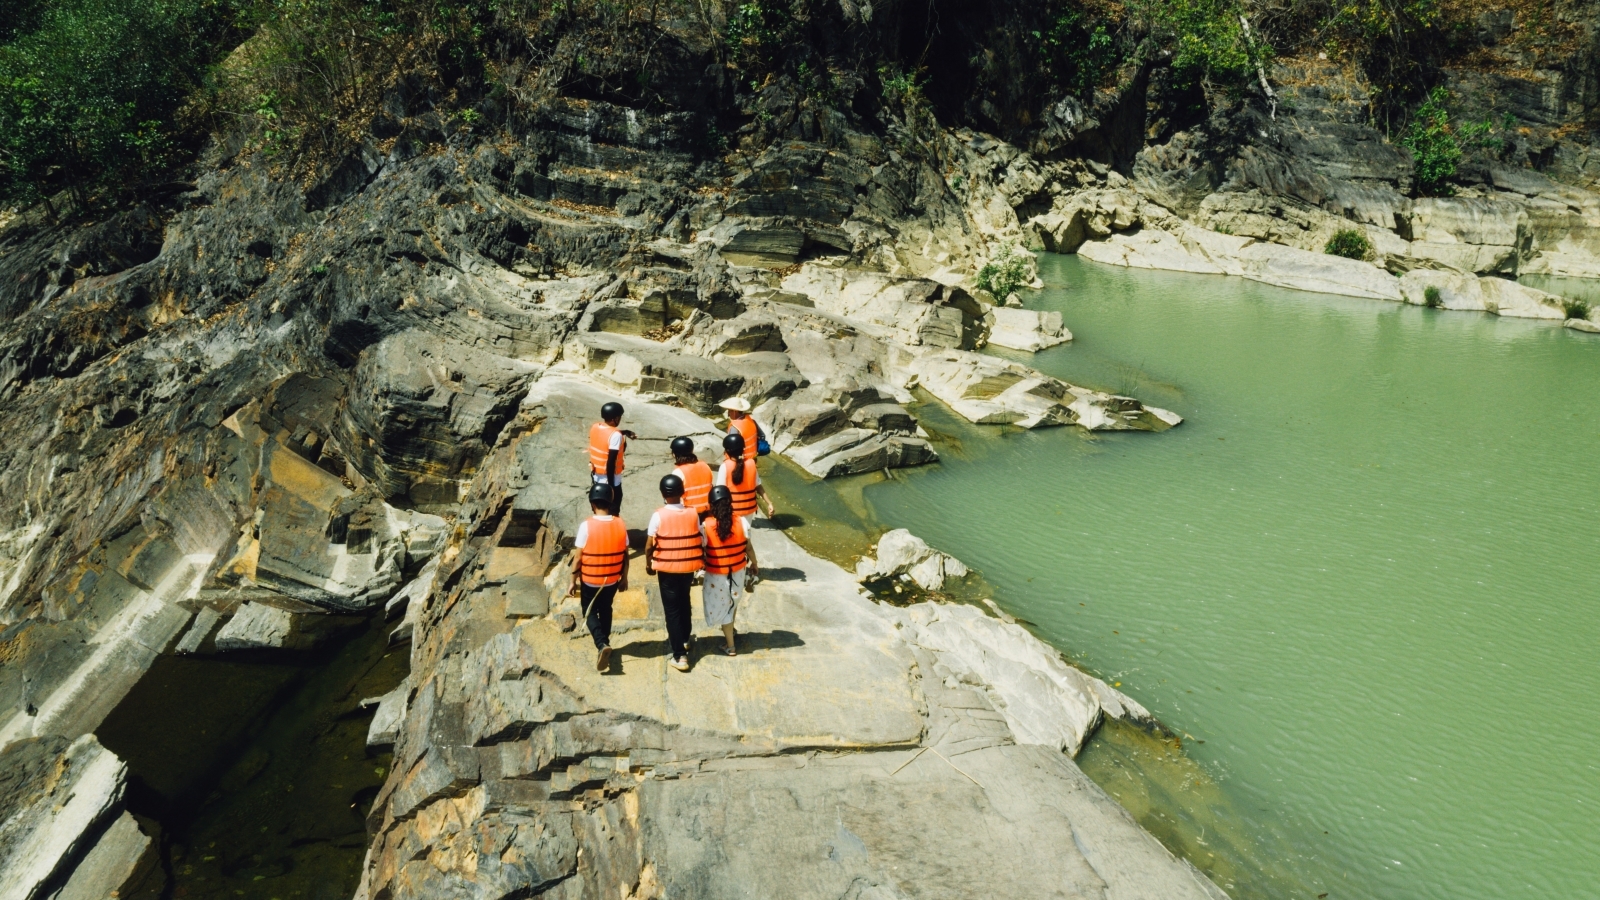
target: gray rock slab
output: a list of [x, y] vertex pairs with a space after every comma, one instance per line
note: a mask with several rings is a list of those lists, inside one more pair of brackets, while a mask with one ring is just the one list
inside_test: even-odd
[[116, 815], [125, 788], [126, 766], [113, 754], [103, 748], [91, 734], [69, 742], [58, 739], [38, 739], [11, 745], [5, 752], [5, 795], [0, 797], [0, 900], [36, 900], [49, 882], [64, 877], [80, 857], [91, 849], [103, 824]]
[[119, 896], [121, 890], [138, 870], [152, 847], [152, 838], [143, 832], [131, 814], [123, 812], [102, 835], [73, 871], [67, 882], [50, 900], [105, 900]]

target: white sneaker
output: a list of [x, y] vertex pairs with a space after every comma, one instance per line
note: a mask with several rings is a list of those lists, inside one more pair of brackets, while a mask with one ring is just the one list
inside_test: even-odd
[[672, 658], [670, 665], [674, 668], [683, 672], [688, 672], [690, 669], [690, 663], [686, 656]]

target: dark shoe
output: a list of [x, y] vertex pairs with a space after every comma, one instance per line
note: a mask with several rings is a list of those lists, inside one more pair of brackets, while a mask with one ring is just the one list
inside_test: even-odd
[[609, 645], [600, 649], [596, 664], [597, 671], [602, 672], [607, 672], [610, 666], [613, 649]]

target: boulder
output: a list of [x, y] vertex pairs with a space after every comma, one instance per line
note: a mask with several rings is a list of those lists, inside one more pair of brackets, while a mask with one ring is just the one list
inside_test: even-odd
[[683, 354], [646, 339], [607, 334], [590, 333], [581, 335], [579, 340], [585, 352], [585, 362], [598, 379], [615, 387], [633, 390], [662, 399], [670, 398], [704, 415], [714, 415], [721, 400], [742, 393], [744, 379], [716, 361]]
[[1158, 229], [1147, 228], [1135, 233], [1113, 235], [1103, 240], [1087, 242], [1077, 249], [1078, 255], [1096, 262], [1133, 268], [1142, 268], [1210, 274], [1223, 274], [1226, 270], [1208, 259], [1191, 254], [1174, 234]]
[[1037, 351], [1073, 340], [1071, 332], [1063, 326], [1061, 313], [1054, 311], [1038, 311], [1000, 307], [993, 307], [987, 313], [991, 320], [989, 344], [1016, 350]]
[[274, 649], [301, 650], [310, 649], [355, 626], [358, 620], [347, 617], [330, 615], [317, 611], [297, 612], [262, 601], [247, 601], [240, 606], [233, 616], [216, 634], [214, 645], [219, 652]]
[[150, 836], [145, 834], [131, 814], [124, 811], [116, 819], [73, 870], [67, 882], [50, 900], [104, 900], [121, 896], [123, 890], [145, 865], [155, 863], [150, 851], [154, 842]]
[[981, 304], [963, 289], [924, 279], [901, 278], [883, 273], [808, 263], [798, 272], [783, 279], [783, 290], [807, 295], [816, 308], [848, 320], [878, 329], [882, 335], [904, 344], [973, 349], [986, 343], [988, 330]]
[[362, 351], [333, 430], [352, 465], [379, 490], [381, 496], [400, 505], [445, 509], [459, 501], [459, 493], [516, 409], [539, 367], [520, 360], [494, 356], [447, 338], [415, 329], [396, 334]]
[[968, 568], [957, 559], [933, 549], [906, 529], [895, 529], [884, 534], [875, 546], [876, 557], [865, 557], [858, 561], [855, 572], [858, 582], [894, 578], [904, 575], [926, 591], [938, 591], [943, 589], [947, 580], [964, 578], [969, 572]]
[[1407, 272], [1399, 279], [1404, 302], [1426, 306], [1428, 290], [1432, 288], [1437, 294], [1437, 305], [1443, 309], [1483, 311], [1509, 317], [1561, 320], [1565, 318], [1559, 297], [1498, 277], [1473, 275], [1468, 273], [1418, 269]]
[[65, 880], [78, 860], [94, 847], [105, 825], [116, 821], [125, 789], [127, 772], [125, 764], [89, 734], [71, 741], [58, 737], [33, 738], [13, 743], [0, 750], [0, 862], [0, 896], [10, 900], [32, 900], [46, 896], [46, 886]]
[[862, 428], [844, 428], [816, 442], [800, 446], [790, 446], [784, 454], [819, 479], [926, 464], [937, 461], [938, 456], [925, 438], [899, 433], [884, 433]]
[[1162, 431], [1183, 421], [1173, 412], [1143, 405], [1139, 400], [1076, 387], [1022, 365], [975, 353], [950, 350], [917, 354], [902, 362], [902, 372], [964, 417], [977, 424], [1008, 424], [1026, 428], [1075, 424], [1090, 430], [1135, 430]]

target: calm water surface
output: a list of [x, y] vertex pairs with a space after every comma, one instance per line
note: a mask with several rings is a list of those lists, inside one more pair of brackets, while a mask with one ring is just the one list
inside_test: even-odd
[[[1183, 736], [1187, 756], [1164, 757], [1114, 734], [1086, 753], [1084, 766], [1191, 859], [1225, 848], [1210, 870], [1238, 896], [1429, 898], [1600, 897], [1600, 422], [1600, 338], [1524, 322], [1287, 291], [1235, 279], [1099, 267], [1072, 257], [1044, 258], [1045, 289], [1030, 305], [1062, 311], [1077, 341], [1024, 359], [1063, 379], [1133, 394], [1189, 418], [1173, 432], [1089, 437], [1065, 428], [1031, 433], [960, 425], [931, 405], [923, 410], [931, 427], [946, 431], [943, 464], [850, 488], [840, 501], [877, 522], [907, 527], [980, 569], [1000, 603], [1087, 668], [1117, 682]], [[1167, 776], [1118, 792], [1116, 769], [1128, 765]]]

